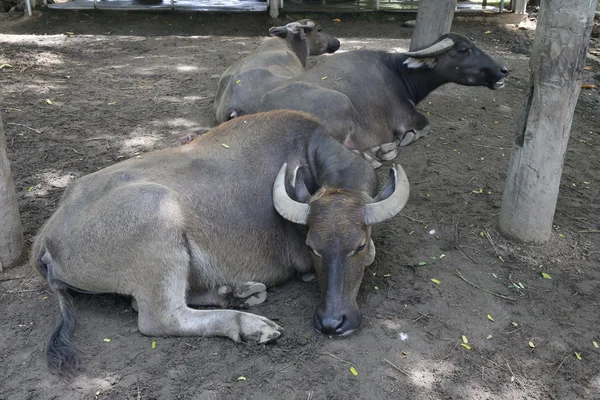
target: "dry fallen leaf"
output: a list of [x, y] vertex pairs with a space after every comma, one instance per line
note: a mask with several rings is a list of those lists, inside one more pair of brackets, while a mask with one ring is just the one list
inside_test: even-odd
[[354, 366], [350, 366], [350, 368], [349, 369], [352, 374], [352, 375], [357, 376], [358, 376], [358, 373], [355, 367]]
[[470, 345], [465, 343], [461, 343], [461, 346], [468, 350], [471, 350], [471, 346]]
[[247, 379], [243, 376], [241, 376], [237, 378], [237, 381], [244, 381]]
[[583, 89], [593, 89], [597, 88], [597, 86], [593, 84], [582, 84], [581, 87]]
[[156, 341], [152, 341], [151, 345], [152, 349], [156, 349], [157, 344]]
[[489, 314], [488, 313], [487, 317], [490, 321], [494, 322], [494, 321], [493, 317]]
[[485, 31], [484, 34], [488, 34], [492, 33], [492, 30], [487, 30], [489, 31]]
[[230, 147], [230, 146], [224, 143], [220, 144], [223, 145], [221, 146], [227, 149], [231, 148]]
[[468, 344], [468, 340], [466, 336], [464, 335], [462, 335], [462, 342], [466, 344]]
[[595, 341], [592, 341], [593, 346], [596, 348], [600, 348], [599, 344]]
[[108, 338], [104, 338], [103, 341], [108, 343], [109, 342], [112, 340]]
[[541, 273], [543, 278], [548, 279], [552, 279], [551, 275], [548, 274], [544, 272]]
[[582, 361], [582, 357], [580, 353], [579, 352], [575, 352], [575, 355], [579, 361]]
[[439, 279], [432, 278], [431, 281], [436, 284], [441, 284], [441, 281], [437, 280]]
[[533, 342], [531, 341], [528, 342], [528, 343], [531, 348], [535, 348], [535, 346]]
[[46, 99], [45, 102], [50, 105], [54, 104], [53, 103], [50, 99]]
[[585, 65], [584, 70], [589, 70], [587, 71], [592, 70], [592, 67], [590, 66], [586, 66]]
[[485, 338], [488, 340], [492, 338], [494, 336], [490, 335], [489, 335]]
[[336, 23], [340, 23], [342, 21], [340, 19], [336, 18], [335, 17], [332, 21]]

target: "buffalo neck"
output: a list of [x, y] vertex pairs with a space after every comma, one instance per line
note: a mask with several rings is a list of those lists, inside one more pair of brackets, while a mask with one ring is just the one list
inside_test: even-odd
[[306, 182], [308, 190], [313, 193], [320, 187], [326, 185], [333, 187], [350, 190], [360, 190], [373, 197], [377, 186], [377, 179], [374, 171], [368, 162], [363, 158], [357, 154], [346, 148], [339, 142], [323, 131], [314, 133], [309, 137], [307, 145], [308, 159], [311, 179]]
[[400, 79], [405, 88], [409, 98], [416, 105], [425, 98], [434, 90], [449, 82], [437, 72], [435, 68], [422, 67], [418, 68], [408, 68], [404, 63], [408, 57], [401, 54], [391, 54], [393, 68]]
[[286, 39], [289, 48], [296, 54], [300, 61], [303, 67], [305, 67], [306, 63], [309, 53], [308, 47], [308, 43], [306, 38], [303, 39], [298, 36], [300, 35], [289, 35]]

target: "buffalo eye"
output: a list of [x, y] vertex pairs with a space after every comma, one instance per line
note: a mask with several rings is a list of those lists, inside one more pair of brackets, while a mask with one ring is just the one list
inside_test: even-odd
[[362, 251], [362, 249], [363, 251], [366, 245], [366, 242], [362, 244], [356, 248], [355, 253], [356, 254]]
[[470, 51], [470, 48], [468, 47], [461, 47], [463, 48], [459, 48], [456, 50], [460, 53], [466, 53]]

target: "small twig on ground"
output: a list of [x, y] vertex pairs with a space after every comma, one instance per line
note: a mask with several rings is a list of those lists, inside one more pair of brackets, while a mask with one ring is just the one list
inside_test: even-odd
[[305, 400], [312, 400], [313, 396], [312, 398], [312, 391], [309, 391], [307, 395], [307, 399]]
[[20, 276], [18, 277], [14, 277], [0, 278], [0, 282], [10, 281], [13, 280], [17, 280], [25, 278], [24, 276]]
[[29, 289], [25, 290], [16, 290], [3, 292], [6, 294], [18, 294], [32, 292], [38, 291], [40, 289]]
[[446, 359], [451, 355], [461, 342], [460, 340], [459, 340], [449, 353], [445, 356], [436, 362], [441, 362]]
[[472, 146], [486, 148], [502, 150], [500, 147], [494, 146], [481, 145], [475, 144], [471, 144]]
[[279, 373], [292, 366], [294, 364], [290, 364], [280, 369], [278, 372]]
[[10, 125], [12, 125], [21, 126], [31, 130], [39, 134], [43, 133], [40, 131], [25, 125], [17, 123], [8, 122], [5, 124]]
[[475, 176], [473, 176], [467, 183], [467, 185], [471, 183], [475, 178]]
[[413, 218], [404, 214], [398, 214], [401, 216], [410, 220], [414, 222], [423, 223], [424, 223], [423, 221]]
[[488, 240], [497, 256], [503, 261], [503, 260], [500, 253], [499, 252], [496, 248], [496, 247], [491, 237], [487, 231], [488, 230], [485, 230], [483, 231], [485, 236]]
[[600, 233], [600, 230], [592, 229], [588, 229], [584, 230], [578, 231], [578, 233]]
[[461, 279], [472, 286], [476, 288], [485, 292], [504, 299], [512, 301], [516, 301], [516, 299], [508, 296], [497, 293], [481, 287], [473, 283], [468, 280], [461, 274], [459, 270], [455, 270], [455, 275], [456, 275]]
[[342, 362], [352, 366], [356, 368], [356, 367], [353, 363], [342, 359], [338, 357], [331, 353], [327, 353], [329, 352], [325, 353], [318, 353], [321, 355], [327, 355], [332, 357]]
[[510, 373], [512, 378], [514, 378], [514, 379], [519, 385], [523, 386], [523, 384], [516, 376], [512, 370], [509, 363], [507, 362], [506, 364]]
[[463, 248], [462, 246], [458, 246], [459, 250], [461, 250], [473, 263], [478, 264], [471, 256], [467, 253], [466, 252]]
[[419, 312], [420, 316], [417, 318], [411, 321], [414, 323], [418, 321], [423, 318], [428, 318], [431, 316], [427, 313], [425, 313]]
[[429, 114], [437, 116], [446, 120], [448, 120], [450, 121], [451, 119], [447, 117], [440, 114], [435, 113], [429, 110], [424, 109], [420, 109], [423, 111]]
[[543, 383], [539, 382], [543, 389], [549, 394], [552, 399], [557, 400], [555, 396], [553, 394]]
[[188, 346], [194, 349], [195, 349], [199, 348], [188, 343], [184, 343], [184, 345]]
[[434, 178], [429, 178], [427, 179], [426, 179], [422, 181], [417, 182], [411, 185], [415, 186], [420, 184], [425, 183], [433, 179]]
[[513, 281], [512, 282], [511, 276], [512, 278], [512, 274], [509, 274], [508, 278], [509, 282], [513, 285], [514, 288], [516, 288], [520, 295], [524, 295], [524, 294], [521, 289], [520, 286]]
[[554, 373], [546, 380], [549, 381], [558, 373], [558, 372], [564, 363], [570, 356], [570, 354], [564, 358], [558, 366]]
[[383, 359], [382, 361], [387, 363], [393, 367], [395, 369], [403, 374], [408, 377], [410, 377], [410, 375], [406, 372], [388, 360], [387, 359]]

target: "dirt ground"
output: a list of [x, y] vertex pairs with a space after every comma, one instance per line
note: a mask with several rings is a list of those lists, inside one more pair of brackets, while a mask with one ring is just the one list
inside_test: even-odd
[[[374, 264], [368, 268], [358, 302], [365, 316], [362, 328], [347, 338], [330, 338], [313, 331], [312, 315], [318, 294], [317, 284], [296, 281], [271, 289], [266, 303], [252, 310], [285, 326], [285, 334], [271, 345], [237, 344], [222, 338], [169, 338], [141, 336], [128, 298], [111, 295], [77, 295], [76, 347], [81, 351], [83, 372], [70, 382], [48, 374], [42, 354], [58, 314], [56, 301], [43, 280], [26, 264], [0, 274], [0, 399], [256, 399], [600, 399], [600, 351], [592, 342], [600, 342], [600, 178], [599, 96], [597, 90], [582, 90], [574, 118], [555, 219], [555, 235], [546, 246], [523, 246], [503, 239], [495, 229], [517, 116], [527, 87], [531, 31], [477, 24], [456, 24], [453, 30], [475, 38], [479, 46], [511, 69], [505, 89], [497, 91], [448, 85], [430, 95], [420, 106], [433, 124], [429, 136], [399, 151], [397, 162], [403, 165], [411, 183], [411, 199], [401, 215], [377, 227], [375, 241], [378, 251]], [[0, 102], [27, 243], [53, 211], [63, 190], [72, 180], [136, 154], [177, 144], [180, 131], [212, 125], [212, 104], [218, 76], [229, 65], [259, 45], [272, 22], [264, 15], [77, 13], [46, 12], [27, 21], [5, 14], [0, 21], [0, 66]], [[325, 29], [341, 38], [342, 50], [370, 48], [400, 51], [407, 49], [411, 33], [397, 18], [345, 17], [337, 24], [328, 15], [319, 15]], [[600, 65], [590, 60], [583, 83], [597, 84]], [[467, 336], [471, 349], [460, 346], [462, 336]], [[456, 270], [477, 288], [457, 277]]]

